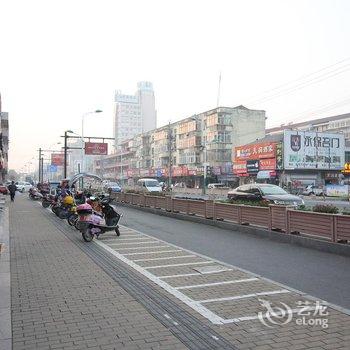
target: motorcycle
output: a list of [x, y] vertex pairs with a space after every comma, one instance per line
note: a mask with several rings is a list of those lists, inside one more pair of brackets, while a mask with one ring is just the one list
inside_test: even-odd
[[29, 189], [29, 198], [32, 200], [41, 200], [43, 197], [43, 195], [38, 191], [39, 190], [33, 187]]
[[116, 235], [120, 237], [120, 233], [118, 224], [120, 220], [121, 216], [111, 204], [110, 205], [111, 199], [107, 197], [102, 199], [98, 203], [101, 209], [101, 212], [97, 212], [93, 210], [92, 206], [88, 203], [82, 204], [77, 207], [77, 213], [79, 217], [78, 221], [76, 226], [82, 234], [84, 241], [89, 242], [93, 241], [94, 236], [98, 237], [99, 235], [109, 231], [115, 231]]
[[47, 208], [51, 206], [55, 203], [55, 196], [48, 194], [47, 194], [43, 196], [42, 201], [42, 206], [45, 208]]

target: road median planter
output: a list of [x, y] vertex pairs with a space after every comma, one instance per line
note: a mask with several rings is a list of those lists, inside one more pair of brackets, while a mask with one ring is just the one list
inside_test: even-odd
[[174, 198], [169, 196], [128, 193], [117, 193], [112, 195], [117, 202], [125, 203], [136, 206], [152, 208], [161, 211], [172, 213], [179, 213], [188, 216], [194, 216], [211, 220], [214, 222], [223, 221], [230, 223], [265, 229], [269, 231], [278, 231], [285, 235], [298, 234], [332, 242], [348, 243], [350, 240], [350, 215], [333, 214], [299, 210], [289, 207], [280, 205], [258, 206], [220, 202], [216, 202], [212, 200], [195, 200], [179, 198]]

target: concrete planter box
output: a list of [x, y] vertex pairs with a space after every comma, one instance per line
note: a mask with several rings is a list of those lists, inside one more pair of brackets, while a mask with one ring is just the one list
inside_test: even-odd
[[287, 208], [286, 206], [276, 205], [270, 205], [271, 225], [271, 229], [275, 229], [280, 230], [286, 232], [287, 228]]
[[132, 195], [134, 194], [130, 193], [125, 193], [124, 196], [124, 202], [130, 204], [132, 203]]
[[155, 208], [156, 204], [156, 200], [157, 198], [156, 196], [146, 195], [145, 196], [145, 206], [147, 207], [151, 207]]
[[330, 240], [335, 241], [334, 219], [335, 215], [331, 214], [323, 213], [318, 213], [294, 210], [289, 209], [287, 212], [287, 233], [296, 233], [294, 232], [325, 238]]
[[162, 196], [157, 196], [156, 199], [155, 208], [159, 209], [163, 209], [166, 210], [167, 208], [167, 198]]
[[172, 211], [174, 212], [178, 212], [187, 214], [188, 212], [188, 200], [184, 199], [173, 198], [172, 201]]
[[132, 202], [131, 204], [135, 205], [139, 205], [140, 203], [140, 195], [138, 194], [132, 194], [131, 199], [132, 197]]
[[213, 218], [217, 220], [223, 220], [237, 223], [241, 223], [240, 218], [240, 206], [238, 205], [224, 203], [214, 202], [214, 209]]
[[188, 204], [187, 211], [188, 209], [188, 214], [195, 215], [199, 216], [206, 217], [206, 210], [205, 201], [195, 200], [187, 200]]
[[271, 228], [270, 209], [269, 207], [258, 207], [241, 205], [240, 207], [241, 211], [241, 224], [246, 224], [264, 227], [265, 228]]
[[346, 215], [334, 215], [334, 223], [335, 239], [336, 241], [341, 240], [345, 240], [350, 241], [350, 216]]

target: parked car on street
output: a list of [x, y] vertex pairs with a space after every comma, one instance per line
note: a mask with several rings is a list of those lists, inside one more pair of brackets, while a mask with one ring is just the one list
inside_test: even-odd
[[249, 184], [238, 187], [228, 192], [228, 198], [234, 200], [240, 200], [259, 201], [263, 200], [268, 202], [272, 204], [287, 205], [299, 206], [304, 204], [303, 199], [297, 196], [289, 194], [285, 190], [278, 186], [270, 184], [258, 184]]
[[28, 182], [16, 182], [16, 184], [18, 191], [24, 193], [24, 192], [28, 192], [31, 187], [32, 189], [32, 185]]
[[139, 191], [148, 192], [162, 192], [162, 188], [159, 183], [157, 179], [148, 178], [144, 178], [137, 181], [137, 186], [136, 186]]
[[321, 196], [325, 193], [324, 192], [323, 188], [317, 187], [314, 185], [308, 185], [303, 191], [302, 195], [312, 195]]
[[3, 193], [1, 194], [7, 195], [9, 191], [8, 190], [7, 186], [1, 183], [0, 186], [0, 193]]
[[226, 184], [221, 183], [211, 183], [207, 185], [208, 189], [223, 188], [230, 188], [225, 185]]
[[106, 189], [108, 193], [118, 193], [122, 191], [122, 187], [118, 183], [114, 182], [109, 182], [109, 183], [105, 185], [105, 189]]

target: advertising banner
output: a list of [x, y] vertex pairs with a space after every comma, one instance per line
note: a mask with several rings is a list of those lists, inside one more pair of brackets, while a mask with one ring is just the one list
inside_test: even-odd
[[268, 159], [260, 159], [260, 170], [275, 170], [276, 168], [276, 158], [272, 158]]
[[248, 174], [257, 174], [259, 171], [259, 160], [247, 160], [247, 164], [246, 165]]
[[348, 185], [326, 185], [326, 194], [327, 196], [342, 197], [348, 197], [349, 193]]
[[235, 147], [234, 157], [233, 161], [252, 160], [260, 159], [265, 158], [275, 158], [276, 154], [276, 143], [274, 142], [266, 142], [258, 144], [250, 145]]
[[64, 164], [64, 153], [51, 153], [51, 165], [59, 166], [63, 166]]
[[237, 175], [242, 174], [248, 173], [247, 172], [247, 170], [246, 161], [235, 161], [233, 164], [233, 173]]
[[336, 134], [319, 132], [284, 130], [284, 163], [285, 169], [326, 169], [339, 170], [343, 167], [345, 159], [345, 143], [343, 134]]
[[105, 143], [86, 142], [85, 143], [85, 154], [88, 155], [107, 155], [108, 153], [108, 145], [109, 144]]

